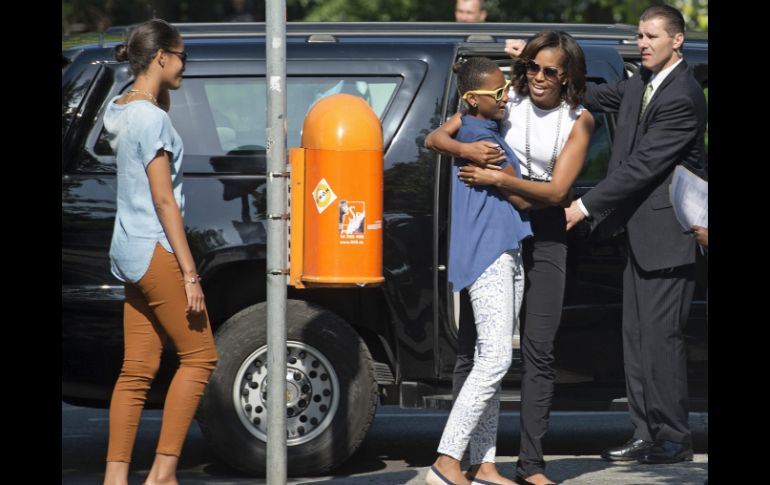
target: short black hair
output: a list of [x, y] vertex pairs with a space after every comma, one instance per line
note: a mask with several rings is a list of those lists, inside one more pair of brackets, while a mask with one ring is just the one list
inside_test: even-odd
[[[485, 10], [485, 0], [475, 0], [478, 2], [480, 9], [481, 10]], [[456, 4], [458, 1], [462, 1], [460, 0], [456, 0]], [[464, 1], [468, 1], [466, 0], [461, 0]]]
[[472, 90], [479, 89], [483, 83], [486, 75], [500, 69], [496, 63], [487, 57], [471, 57], [455, 64], [453, 69], [457, 74], [457, 86], [460, 97], [466, 92]]
[[647, 21], [656, 18], [663, 18], [666, 22], [666, 31], [672, 37], [678, 33], [685, 34], [685, 22], [683, 16], [679, 10], [667, 5], [654, 5], [646, 8], [640, 15], [640, 21]]

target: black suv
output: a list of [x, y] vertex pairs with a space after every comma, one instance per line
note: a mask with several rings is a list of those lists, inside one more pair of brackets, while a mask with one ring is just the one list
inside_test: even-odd
[[[288, 290], [288, 394], [287, 398], [289, 474], [299, 475], [325, 472], [343, 463], [363, 441], [379, 402], [407, 407], [449, 407], [459, 318], [469, 318], [461, 298], [449, 290], [446, 271], [451, 158], [424, 149], [425, 136], [461, 107], [451, 66], [460, 58], [483, 55], [497, 60], [507, 74], [511, 65], [503, 50], [504, 38], [526, 38], [541, 30], [564, 29], [577, 38], [585, 52], [590, 81], [613, 82], [636, 73], [640, 60], [635, 40], [636, 27], [630, 25], [290, 23], [287, 28], [288, 147], [298, 147], [305, 114], [317, 99], [340, 91], [364, 98], [381, 119], [384, 142], [384, 284], [377, 288]], [[266, 246], [265, 107], [265, 24], [179, 24], [189, 57], [181, 90], [172, 92], [171, 120], [185, 142], [186, 231], [201, 276], [220, 359], [198, 412], [198, 421], [215, 452], [223, 461], [249, 474], [264, 473], [266, 428], [264, 399]], [[102, 117], [108, 99], [130, 88], [133, 80], [128, 64], [114, 62], [112, 44], [80, 46], [63, 52], [62, 90], [62, 395], [68, 403], [106, 407], [122, 363], [122, 285], [110, 275], [108, 253], [116, 207], [115, 157], [106, 139]], [[562, 324], [556, 343], [556, 409], [604, 410], [625, 408], [621, 334], [621, 277], [624, 260], [623, 237], [596, 239], [583, 224], [569, 233], [568, 277]], [[706, 408], [707, 338], [705, 289], [699, 284], [686, 330], [691, 409]], [[614, 115], [595, 112], [596, 126], [585, 167], [573, 189], [580, 197], [605, 175], [614, 129]], [[148, 398], [148, 407], [160, 406], [178, 361], [169, 347]], [[707, 38], [690, 36], [684, 47], [685, 57], [707, 88]], [[514, 363], [504, 382], [503, 407], [517, 407], [521, 367], [516, 348]]]

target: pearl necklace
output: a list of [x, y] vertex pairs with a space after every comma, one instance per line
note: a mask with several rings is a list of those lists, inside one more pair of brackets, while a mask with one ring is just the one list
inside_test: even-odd
[[552, 174], [557, 158], [559, 140], [561, 125], [563, 108], [566, 103], [561, 99], [557, 113], [558, 118], [557, 123], [556, 138], [550, 163], [546, 170], [545, 179], [538, 179], [533, 176], [531, 167], [532, 161], [530, 153], [530, 140], [531, 118], [531, 112], [534, 111], [534, 105], [528, 95], [527, 100], [530, 105], [526, 112], [525, 152], [526, 158], [526, 166], [528, 173], [527, 177], [533, 181], [548, 182]]

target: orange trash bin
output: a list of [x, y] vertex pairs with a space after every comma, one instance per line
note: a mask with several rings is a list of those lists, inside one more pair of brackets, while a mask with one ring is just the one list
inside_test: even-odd
[[298, 288], [311, 287], [343, 287], [376, 285], [384, 281], [382, 273], [383, 152], [382, 130], [379, 119], [364, 99], [348, 94], [336, 94], [319, 100], [307, 114], [303, 126], [302, 147], [289, 149], [291, 167], [290, 284]]

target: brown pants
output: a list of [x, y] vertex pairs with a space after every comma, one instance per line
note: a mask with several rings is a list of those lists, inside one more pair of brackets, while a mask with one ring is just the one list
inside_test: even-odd
[[123, 366], [112, 395], [109, 420], [110, 425], [107, 461], [130, 462], [137, 430], [147, 393], [159, 368], [164, 343], [169, 336], [179, 355], [180, 365], [169, 387], [164, 407], [161, 432], [156, 453], [179, 456], [188, 430], [208, 380], [216, 365], [217, 356], [208, 316], [205, 312], [198, 314], [186, 313], [187, 299], [181, 270], [175, 255], [167, 252], [158, 242], [147, 272], [136, 284], [125, 284], [124, 325], [124, 357]]

